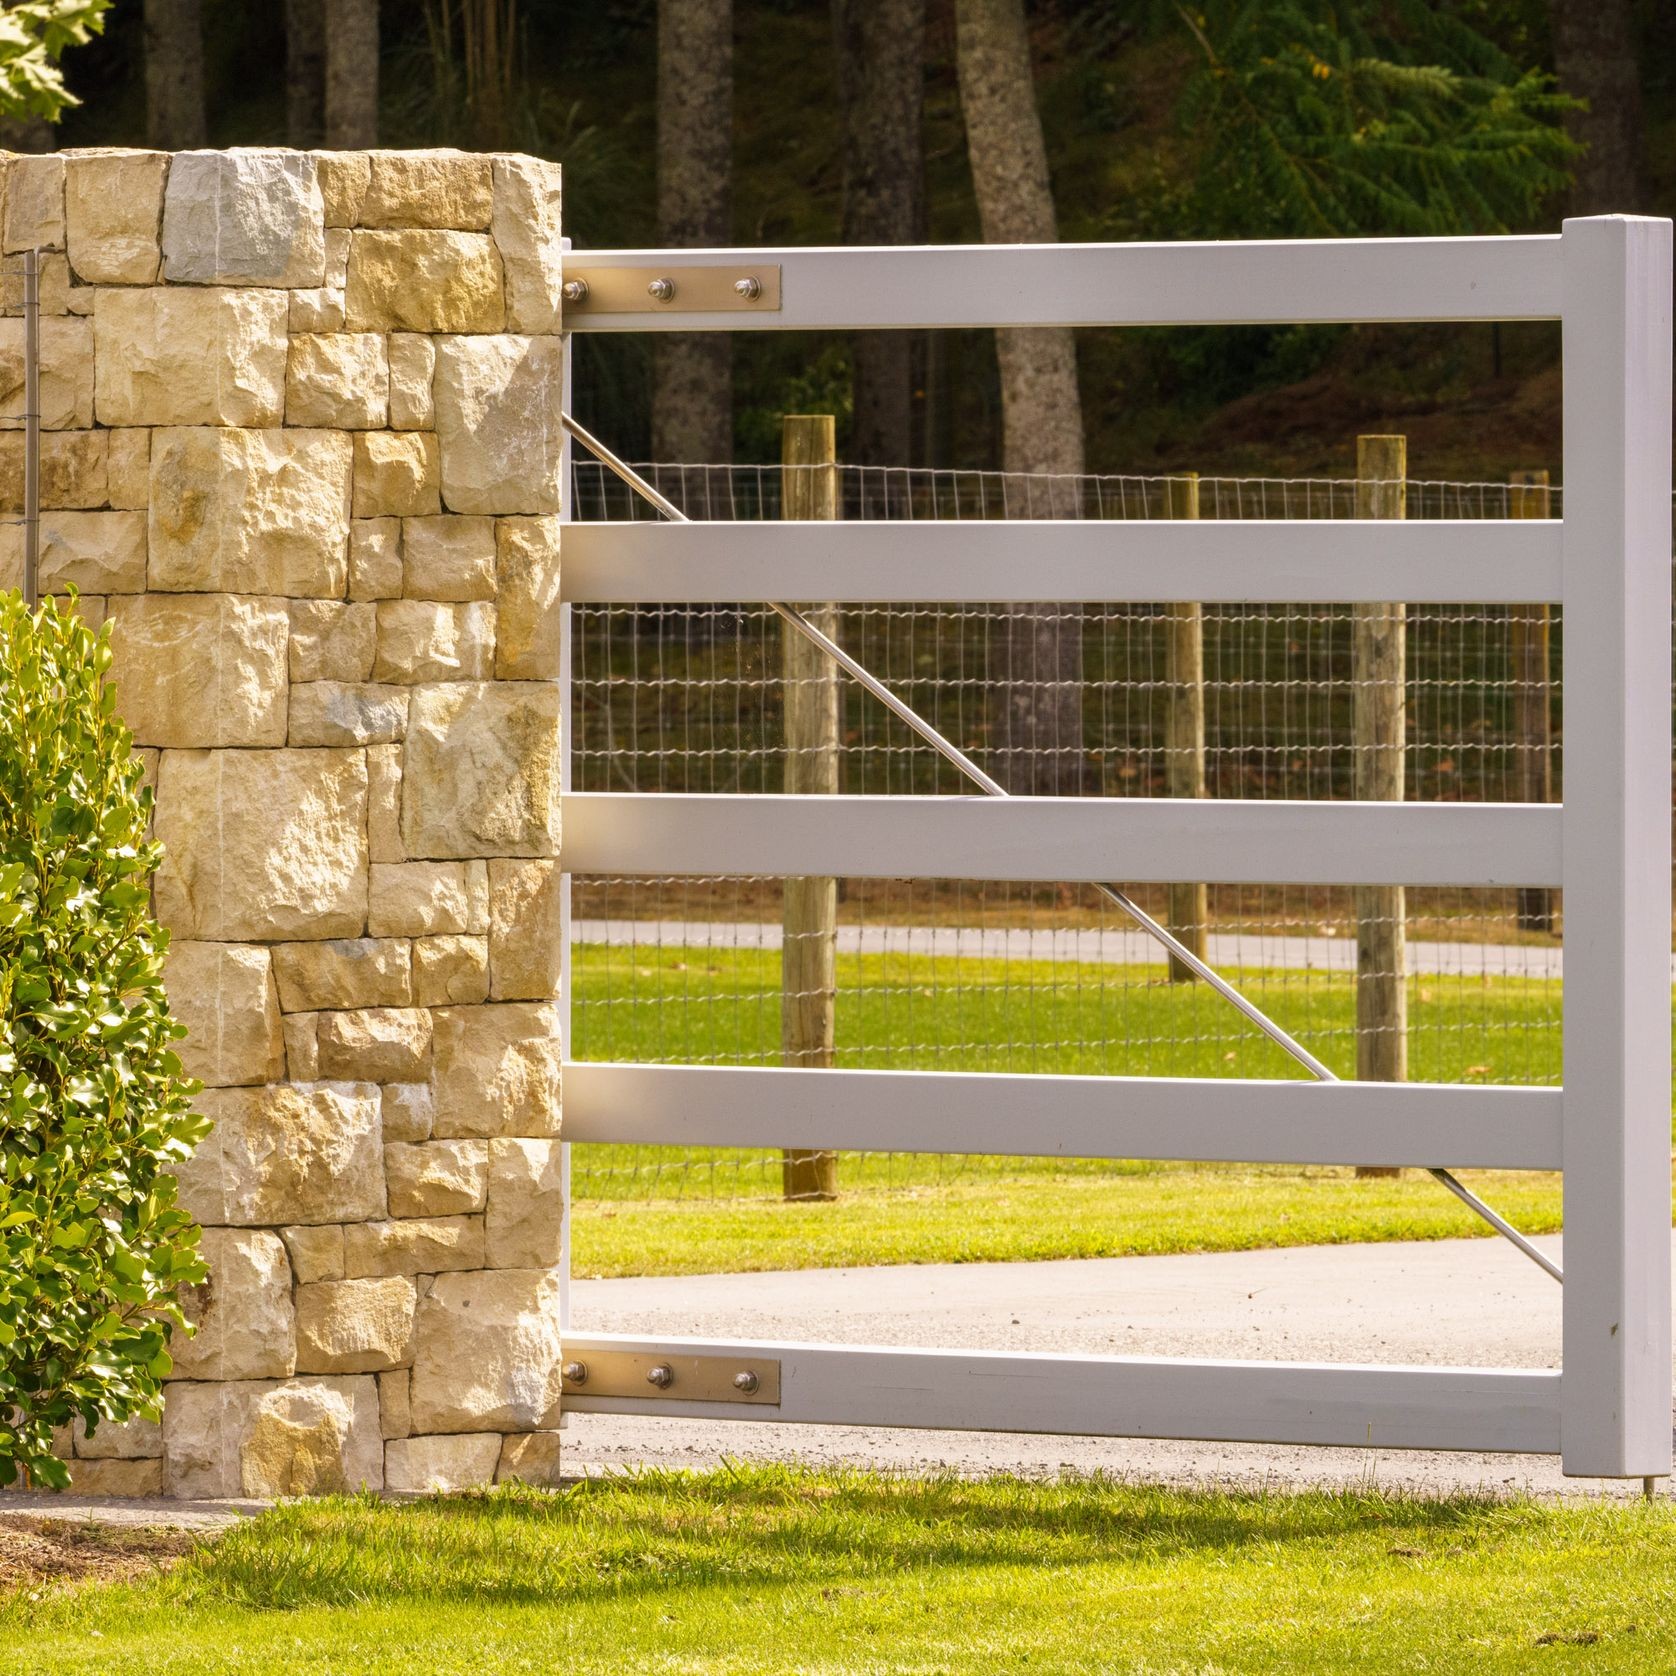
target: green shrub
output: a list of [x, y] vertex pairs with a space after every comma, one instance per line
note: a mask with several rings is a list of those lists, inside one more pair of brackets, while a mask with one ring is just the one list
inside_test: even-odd
[[189, 1107], [198, 1085], [186, 1079], [171, 1044], [185, 1033], [171, 1018], [160, 976], [167, 937], [150, 915], [149, 887], [161, 850], [146, 837], [152, 800], [105, 676], [110, 664], [108, 630], [95, 636], [72, 610], [45, 603], [34, 614], [12, 593], [0, 596], [0, 1100], [0, 1485], [19, 1476], [62, 1487], [68, 1471], [50, 1452], [53, 1429], [80, 1417], [88, 1426], [158, 1412], [171, 1332], [184, 1326], [176, 1289], [204, 1277], [195, 1224], [175, 1204], [174, 1171], [209, 1128]]

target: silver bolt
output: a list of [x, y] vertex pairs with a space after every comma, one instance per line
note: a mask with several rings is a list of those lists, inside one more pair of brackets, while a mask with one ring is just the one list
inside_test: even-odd
[[733, 288], [736, 294], [744, 301], [754, 301], [760, 297], [762, 289], [760, 280], [754, 276], [748, 276], [735, 281]]
[[564, 281], [561, 289], [562, 297], [567, 303], [580, 304], [585, 302], [589, 295], [589, 286], [587, 281], [580, 278]]
[[758, 1376], [754, 1371], [747, 1369], [736, 1374], [732, 1382], [735, 1389], [746, 1395], [753, 1394], [759, 1389], [760, 1382]]
[[649, 1383], [660, 1389], [667, 1389], [674, 1381], [674, 1371], [666, 1364], [657, 1364], [648, 1370], [646, 1377]]
[[585, 1383], [588, 1377], [588, 1369], [586, 1363], [579, 1361], [570, 1361], [563, 1364], [562, 1371], [562, 1376], [565, 1381], [572, 1384], [580, 1385]]
[[664, 277], [653, 279], [648, 285], [648, 294], [655, 300], [659, 302], [669, 302], [675, 296], [675, 284], [671, 279]]

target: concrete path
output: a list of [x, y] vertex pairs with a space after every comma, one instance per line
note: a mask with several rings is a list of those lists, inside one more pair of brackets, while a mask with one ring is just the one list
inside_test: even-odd
[[[574, 1282], [571, 1319], [578, 1330], [1068, 1352], [1469, 1365], [1556, 1366], [1559, 1361], [1561, 1288], [1501, 1240], [1483, 1239], [1186, 1256]], [[1640, 1485], [1565, 1480], [1549, 1458], [794, 1426], [574, 1414], [567, 1418], [566, 1470], [588, 1472], [642, 1465], [699, 1467], [727, 1456], [928, 1471], [1053, 1473], [1097, 1470], [1157, 1480], [1298, 1486], [1365, 1482], [1434, 1492], [1478, 1488], [1640, 1494]], [[1537, 1242], [1558, 1253], [1557, 1238]]]

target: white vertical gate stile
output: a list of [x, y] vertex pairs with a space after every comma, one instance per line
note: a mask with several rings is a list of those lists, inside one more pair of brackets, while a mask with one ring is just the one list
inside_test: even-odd
[[[1564, 1089], [603, 1064], [572, 1061], [564, 1062], [565, 1139], [696, 1146], [853, 1147], [975, 1153], [1565, 1170], [1566, 1273], [1561, 1370], [1214, 1361], [699, 1341], [566, 1332], [566, 1358], [771, 1360], [779, 1379], [746, 1403], [695, 1398], [678, 1375], [660, 1388], [567, 1389], [570, 1410], [1263, 1442], [1558, 1453], [1569, 1475], [1648, 1477], [1670, 1472], [1670, 222], [1604, 216], [1566, 222], [1560, 236], [1199, 245], [572, 253], [565, 268], [617, 303], [569, 313], [570, 331], [754, 330], [1559, 319], [1564, 337], [1564, 521], [1023, 523], [571, 524], [564, 531], [560, 610], [575, 602], [1169, 601], [1561, 603], [1565, 615], [1567, 784], [1564, 806], [1360, 803], [573, 793], [565, 776], [561, 861], [567, 874], [774, 875], [1564, 887], [1566, 905]], [[683, 305], [754, 269], [775, 280], [749, 308]], [[664, 305], [640, 307], [647, 273], [673, 276]]]

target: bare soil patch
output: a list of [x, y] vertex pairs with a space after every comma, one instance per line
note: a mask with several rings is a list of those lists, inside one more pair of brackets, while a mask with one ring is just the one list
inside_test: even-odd
[[191, 1551], [202, 1539], [201, 1533], [162, 1526], [118, 1526], [20, 1514], [0, 1514], [0, 1594], [86, 1580], [110, 1581], [144, 1574], [163, 1567]]

